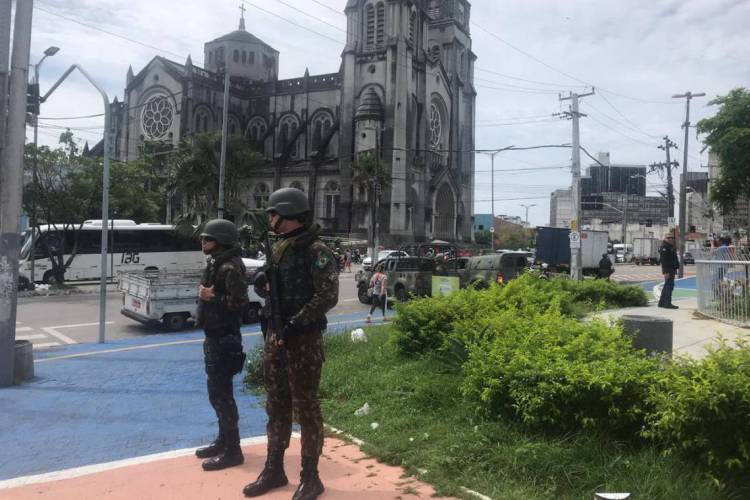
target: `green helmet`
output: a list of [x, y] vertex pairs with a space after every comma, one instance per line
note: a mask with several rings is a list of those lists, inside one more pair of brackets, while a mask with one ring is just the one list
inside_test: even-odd
[[280, 189], [275, 191], [270, 195], [266, 212], [275, 212], [285, 218], [293, 217], [304, 214], [310, 211], [308, 199], [304, 192], [298, 189], [289, 187]]
[[227, 247], [235, 246], [239, 244], [239, 233], [235, 225], [230, 221], [223, 219], [214, 219], [206, 223], [200, 236], [202, 238], [212, 238], [217, 241], [220, 245]]

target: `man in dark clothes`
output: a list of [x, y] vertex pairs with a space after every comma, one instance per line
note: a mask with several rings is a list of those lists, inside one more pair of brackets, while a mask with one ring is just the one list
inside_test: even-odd
[[674, 246], [674, 234], [667, 234], [659, 250], [660, 259], [663, 275], [665, 279], [658, 306], [663, 308], [672, 309], [678, 309], [678, 306], [672, 305], [672, 295], [676, 273], [680, 266], [679, 259]]
[[196, 457], [205, 459], [202, 465], [205, 471], [219, 470], [242, 464], [244, 459], [240, 444], [237, 407], [233, 394], [233, 377], [241, 371], [245, 360], [240, 331], [242, 311], [248, 302], [246, 271], [240, 256], [239, 236], [235, 225], [230, 221], [218, 219], [207, 222], [201, 235], [202, 250], [207, 256], [207, 265], [200, 283], [197, 322], [205, 331], [204, 356], [209, 400], [217, 415], [219, 430], [217, 439], [208, 446], [196, 450]]
[[613, 264], [606, 253], [602, 255], [602, 258], [599, 262], [598, 268], [598, 273], [597, 277], [601, 279], [609, 279], [610, 275], [614, 273]]

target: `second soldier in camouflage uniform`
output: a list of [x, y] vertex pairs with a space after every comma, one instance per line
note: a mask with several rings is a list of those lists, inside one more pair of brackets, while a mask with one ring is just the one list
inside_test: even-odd
[[242, 370], [245, 358], [240, 331], [242, 312], [248, 301], [246, 271], [240, 256], [238, 232], [234, 224], [229, 221], [217, 219], [210, 221], [205, 225], [201, 238], [202, 249], [207, 255], [207, 266], [204, 272], [199, 289], [199, 301], [197, 323], [205, 330], [204, 357], [209, 400], [217, 415], [219, 430], [218, 437], [211, 445], [196, 450], [197, 457], [206, 459], [203, 463], [203, 470], [219, 470], [244, 463], [244, 459], [240, 446], [237, 406], [233, 394], [233, 377]]
[[[308, 200], [302, 191], [291, 188], [283, 188], [270, 195], [268, 210], [271, 227], [281, 238], [267, 257], [273, 259], [285, 339], [281, 343], [274, 323], [269, 323], [264, 350], [264, 378], [267, 391], [267, 415], [268, 455], [264, 469], [256, 481], [246, 486], [243, 492], [248, 497], [258, 496], [288, 483], [283, 468], [283, 457], [290, 440], [294, 415], [301, 428], [301, 444], [302, 464], [301, 481], [292, 500], [314, 500], [324, 489], [318, 474], [318, 459], [322, 452], [324, 436], [322, 416], [318, 396], [318, 390], [324, 358], [321, 332], [327, 327], [325, 314], [338, 303], [338, 275], [332, 252], [318, 237], [320, 227], [308, 223], [309, 209]], [[261, 274], [256, 277], [256, 291], [263, 296], [268, 296], [265, 276]], [[271, 318], [270, 305], [268, 300], [263, 316]]]

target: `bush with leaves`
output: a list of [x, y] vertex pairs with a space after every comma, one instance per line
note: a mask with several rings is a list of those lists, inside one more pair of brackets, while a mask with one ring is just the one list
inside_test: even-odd
[[481, 325], [465, 321], [456, 324], [456, 333], [468, 343], [468, 358], [463, 367], [464, 378], [462, 389], [465, 396], [476, 404], [489, 417], [512, 416], [531, 428], [560, 431], [590, 428], [630, 435], [642, 426], [646, 408], [645, 400], [648, 388], [658, 378], [660, 371], [659, 363], [635, 350], [619, 328], [597, 321], [583, 323], [560, 314], [559, 304], [553, 301], [545, 312], [511, 308], [483, 321]]
[[649, 400], [654, 409], [646, 419], [647, 425], [644, 435], [657, 443], [663, 445], [668, 452], [679, 452], [699, 460], [722, 477], [750, 477], [750, 345], [747, 340], [740, 340], [735, 347], [723, 341], [715, 348], [709, 348], [707, 356], [701, 360], [682, 358], [671, 365], [662, 381], [650, 389]]

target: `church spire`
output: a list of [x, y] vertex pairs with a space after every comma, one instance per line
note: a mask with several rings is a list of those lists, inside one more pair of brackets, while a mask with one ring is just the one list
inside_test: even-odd
[[239, 30], [244, 31], [246, 30], [245, 25], [244, 13], [246, 9], [244, 4], [245, 3], [241, 4], [239, 8], [241, 11], [241, 18], [239, 24]]

